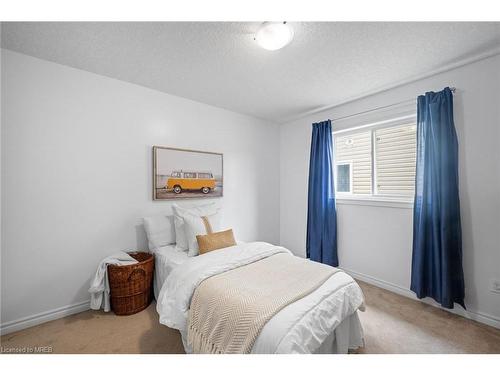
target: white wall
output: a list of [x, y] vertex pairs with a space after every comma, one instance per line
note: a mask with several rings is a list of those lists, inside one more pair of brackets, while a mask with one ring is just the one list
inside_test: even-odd
[[[474, 317], [497, 325], [500, 318], [500, 295], [489, 292], [491, 278], [500, 278], [500, 169], [499, 56], [494, 57], [338, 107], [281, 126], [126, 83], [8, 51], [2, 50], [1, 226], [1, 326], [18, 321], [20, 327], [29, 316], [35, 322], [64, 313], [69, 305], [86, 308], [88, 283], [99, 259], [115, 250], [144, 248], [145, 242], [140, 217], [170, 210], [170, 203], [151, 201], [151, 145], [161, 145], [224, 152], [224, 197], [219, 200], [224, 208], [224, 220], [242, 240], [258, 239], [281, 243], [299, 255], [304, 255], [307, 206], [307, 184], [311, 123], [329, 118], [335, 118], [408, 99], [430, 90], [438, 90], [448, 85], [459, 88], [455, 96], [455, 119], [460, 145], [460, 186], [463, 227], [466, 304]], [[412, 211], [406, 208], [338, 204], [340, 265], [364, 279], [403, 293], [409, 286], [411, 259]]]
[[[500, 55], [490, 58], [334, 108], [283, 125], [280, 130], [281, 136], [280, 202], [281, 207], [280, 234], [281, 243], [299, 255], [305, 255], [306, 218], [307, 214], [307, 181], [310, 146], [311, 126], [313, 122], [336, 118], [410, 99], [431, 90], [439, 90], [446, 86], [455, 86], [455, 124], [458, 131], [460, 160], [460, 194], [461, 202], [466, 300], [468, 316], [500, 327], [500, 295], [489, 291], [492, 278], [500, 278]], [[401, 207], [397, 208], [363, 205], [338, 204], [339, 259], [340, 265], [362, 279], [407, 295], [410, 283], [412, 226], [412, 209]], [[467, 315], [458, 307], [457, 313]]]
[[[170, 211], [171, 202], [152, 201], [152, 145], [160, 145], [219, 152], [224, 153], [224, 197], [220, 198], [225, 225], [233, 228], [237, 237], [242, 240], [261, 240], [279, 243], [279, 127], [275, 124], [123, 82], [2, 49], [2, 204], [1, 321], [4, 328], [17, 320], [36, 315], [30, 322], [44, 321], [46, 311], [52, 311], [51, 318], [68, 311], [65, 306], [87, 307], [89, 281], [100, 259], [117, 250], [144, 249], [146, 244], [140, 218], [151, 214]], [[195, 202], [181, 201], [187, 205]]]

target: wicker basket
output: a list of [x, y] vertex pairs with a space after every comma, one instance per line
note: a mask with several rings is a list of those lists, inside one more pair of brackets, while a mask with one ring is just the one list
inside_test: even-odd
[[143, 310], [149, 305], [152, 299], [152, 286], [154, 266], [154, 258], [152, 254], [141, 252], [137, 252], [128, 254], [138, 261], [138, 263], [124, 266], [112, 265], [108, 265], [108, 275], [110, 287], [110, 291], [111, 307], [116, 315], [130, 315]]

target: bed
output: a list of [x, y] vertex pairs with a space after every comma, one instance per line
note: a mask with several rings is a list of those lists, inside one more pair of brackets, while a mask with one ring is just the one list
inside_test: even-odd
[[[364, 309], [364, 299], [361, 290], [355, 281], [347, 274], [339, 270], [312, 292], [280, 310], [263, 326], [254, 343], [251, 352], [256, 354], [273, 353], [347, 353], [349, 349], [354, 349], [363, 345], [363, 332], [357, 311]], [[204, 280], [236, 268], [241, 267], [279, 253], [291, 253], [284, 248], [261, 242], [237, 243], [237, 245], [195, 257], [189, 257], [186, 252], [177, 250], [174, 245], [160, 247], [154, 251], [156, 261], [155, 266], [155, 280], [154, 287], [160, 323], [180, 331], [186, 352], [191, 353], [192, 349], [188, 343], [187, 334], [188, 314], [193, 293]]]
[[155, 299], [158, 300], [160, 290], [165, 281], [170, 273], [178, 266], [182, 264], [190, 258], [185, 251], [180, 251], [176, 249], [176, 245], [175, 244], [171, 245], [163, 246], [153, 251], [155, 257], [155, 261], [154, 290]]

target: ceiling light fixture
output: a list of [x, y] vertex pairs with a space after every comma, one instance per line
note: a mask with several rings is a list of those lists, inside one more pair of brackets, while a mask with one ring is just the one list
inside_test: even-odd
[[285, 22], [264, 22], [259, 28], [256, 33], [254, 38], [261, 47], [267, 50], [275, 51], [282, 48], [289, 44], [292, 40], [294, 35], [293, 29]]

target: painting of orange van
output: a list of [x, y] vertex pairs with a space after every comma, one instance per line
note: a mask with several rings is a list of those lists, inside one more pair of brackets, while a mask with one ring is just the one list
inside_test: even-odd
[[190, 150], [159, 146], [153, 146], [153, 200], [162, 200], [199, 199], [211, 199], [223, 196], [223, 154], [214, 152]]
[[167, 180], [166, 187], [167, 191], [170, 190], [176, 194], [180, 194], [184, 191], [201, 191], [203, 194], [207, 194], [214, 190], [216, 186], [216, 181], [211, 172], [183, 171], [173, 171]]

